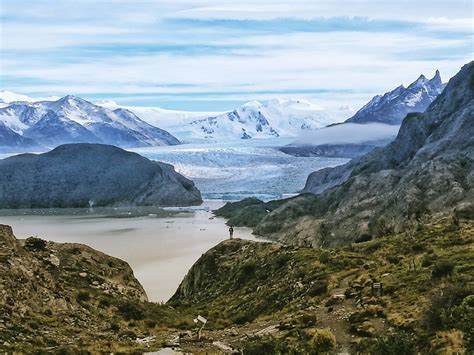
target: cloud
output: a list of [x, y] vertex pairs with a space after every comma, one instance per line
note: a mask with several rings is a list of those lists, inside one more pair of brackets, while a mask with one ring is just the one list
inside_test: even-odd
[[391, 125], [376, 123], [361, 124], [351, 123], [342, 124], [328, 127], [314, 131], [309, 132], [301, 136], [294, 144], [297, 145], [321, 145], [328, 144], [332, 145], [337, 144], [356, 144], [381, 141], [389, 141], [394, 139], [398, 133], [400, 126]]
[[207, 0], [159, 1], [143, 0], [71, 1], [54, 2], [43, 0], [22, 2], [22, 11], [18, 11], [18, 1], [4, 0], [2, 6], [0, 77], [3, 88], [27, 94], [50, 95], [79, 94], [100, 99], [99, 95], [106, 97], [136, 97], [138, 102], [156, 100], [155, 105], [186, 98], [187, 102], [203, 100], [216, 101], [216, 107], [207, 108], [219, 110], [219, 101], [238, 101], [290, 96], [312, 99], [336, 109], [343, 104], [358, 108], [374, 95], [411, 82], [422, 73], [430, 75], [439, 68], [444, 78], [452, 76], [472, 55], [472, 36], [470, 28], [470, 1], [420, 1], [415, 3], [402, 0], [396, 2], [360, 0], [342, 3], [338, 1], [247, 1]]

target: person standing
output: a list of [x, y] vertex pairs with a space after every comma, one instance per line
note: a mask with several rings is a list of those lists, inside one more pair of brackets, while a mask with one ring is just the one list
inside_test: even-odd
[[229, 229], [230, 239], [233, 239], [233, 235], [234, 231], [233, 226], [230, 226]]

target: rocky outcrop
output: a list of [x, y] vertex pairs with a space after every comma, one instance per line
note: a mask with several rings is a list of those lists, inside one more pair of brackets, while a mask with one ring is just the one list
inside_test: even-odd
[[199, 190], [195, 187], [193, 182], [178, 174], [171, 165], [152, 161], [137, 154], [129, 152], [113, 146], [94, 144], [67, 144], [46, 153], [38, 155], [28, 154], [14, 156], [0, 161], [0, 208], [39, 208], [62, 207], [117, 206], [150, 205], [175, 206], [196, 205], [202, 202]]
[[[146, 293], [134, 276], [131, 268], [126, 262], [104, 254], [85, 245], [55, 243], [32, 237], [25, 240], [16, 240], [10, 226], [0, 225], [0, 349], [9, 349], [9, 344], [15, 348], [29, 344], [41, 348], [49, 338], [56, 344], [69, 344], [68, 333], [81, 337], [87, 334], [101, 333], [110, 328], [109, 307], [113, 304], [133, 303], [138, 304], [147, 300]], [[95, 305], [101, 300], [102, 306]]]
[[412, 228], [423, 218], [432, 218], [437, 215], [455, 212], [469, 218], [474, 218], [474, 139], [474, 84], [474, 61], [463, 67], [457, 75], [451, 79], [443, 93], [429, 106], [425, 113], [411, 113], [405, 118], [396, 139], [386, 147], [378, 149], [345, 165], [316, 172], [310, 175], [303, 192], [307, 193], [286, 202], [263, 217], [254, 229], [256, 233], [293, 243], [309, 243], [313, 245], [332, 245], [348, 243], [364, 235], [377, 236]]

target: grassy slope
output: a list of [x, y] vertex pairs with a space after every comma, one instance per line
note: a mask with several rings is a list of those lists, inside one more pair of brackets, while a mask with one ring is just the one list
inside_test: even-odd
[[[67, 279], [67, 285], [78, 290], [73, 294], [82, 308], [81, 313], [96, 321], [97, 326], [88, 329], [86, 323], [80, 320], [65, 326], [61, 319], [43, 311], [33, 312], [21, 321], [15, 319], [16, 328], [0, 332], [2, 343], [8, 340], [15, 350], [28, 351], [49, 348], [54, 350], [129, 351], [147, 348], [135, 342], [135, 338], [156, 337], [149, 343], [150, 349], [159, 348], [175, 337], [182, 349], [198, 352], [222, 351], [212, 342], [218, 341], [249, 354], [302, 352], [313, 353], [325, 350], [348, 351], [379, 354], [439, 351], [443, 352], [473, 350], [474, 308], [474, 222], [463, 220], [458, 228], [448, 219], [418, 229], [410, 234], [399, 234], [338, 248], [325, 250], [239, 240], [225, 241], [204, 254], [191, 270], [173, 299], [166, 305], [126, 300], [105, 295], [81, 278]], [[185, 334], [196, 327], [191, 321], [198, 313], [208, 318], [203, 340], [199, 342]], [[383, 282], [384, 296], [370, 297], [371, 280]], [[27, 342], [18, 341], [21, 337], [28, 338]], [[346, 294], [344, 299], [332, 296]]]
[[[319, 250], [237, 240], [223, 242], [204, 255], [193, 268], [184, 283], [191, 281], [186, 291], [182, 287], [170, 303], [187, 313], [191, 309], [209, 318], [208, 327], [216, 332], [232, 326], [248, 328], [250, 324], [275, 324], [277, 328], [268, 346], [283, 347], [288, 346], [301, 351], [312, 351], [307, 348], [316, 329], [330, 327], [335, 333], [339, 350], [351, 350], [371, 351], [386, 345], [393, 349], [409, 349], [413, 346], [424, 352], [431, 350], [472, 348], [474, 340], [470, 332], [473, 327], [474, 301], [466, 296], [474, 294], [474, 223], [465, 220], [459, 228], [446, 221], [420, 228], [413, 233], [394, 235], [337, 249]], [[385, 291], [382, 297], [371, 297], [370, 290], [371, 280], [382, 282]], [[226, 340], [236, 347], [252, 346], [241, 339], [231, 337]], [[345, 293], [348, 298], [337, 300], [330, 296]], [[395, 337], [383, 337], [395, 333]], [[400, 341], [398, 345], [389, 342]]]

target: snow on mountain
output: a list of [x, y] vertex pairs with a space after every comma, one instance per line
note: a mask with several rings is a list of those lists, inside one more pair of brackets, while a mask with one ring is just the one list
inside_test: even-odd
[[255, 101], [243, 105], [230, 112], [194, 121], [190, 123], [191, 128], [194, 136], [202, 138], [219, 139], [241, 139], [260, 138], [283, 137], [294, 137], [305, 131], [312, 130], [323, 127], [333, 122], [323, 109], [305, 100], [288, 100], [274, 99], [265, 104]]
[[47, 101], [54, 101], [59, 99], [60, 97], [55, 96], [43, 97], [33, 98], [26, 95], [15, 93], [11, 91], [5, 90], [4, 90], [0, 92], [0, 102], [6, 104], [7, 104], [19, 101], [26, 102]]
[[360, 123], [376, 122], [396, 125], [400, 125], [404, 117], [411, 112], [424, 112], [425, 110], [443, 90], [445, 86], [442, 82], [438, 69], [432, 79], [427, 79], [424, 75], [420, 75], [420, 77], [406, 88], [402, 85], [383, 95], [377, 95], [357, 112], [357, 113], [345, 122]]
[[334, 122], [321, 107], [315, 105], [306, 100], [290, 100], [274, 99], [265, 104], [255, 101], [249, 102], [229, 112], [192, 112], [168, 110], [157, 107], [145, 107], [121, 106], [112, 101], [103, 101], [96, 103], [104, 107], [113, 108], [121, 107], [133, 112], [146, 121], [152, 124], [156, 124], [168, 130], [183, 141], [197, 141], [260, 138], [291, 137], [297, 136], [303, 131], [320, 128]]
[[86, 142], [111, 144], [124, 147], [136, 147], [180, 144], [179, 140], [166, 131], [151, 125], [142, 120], [132, 112], [121, 108], [111, 110], [91, 103], [78, 97], [68, 95], [58, 100], [52, 101], [40, 101], [36, 102], [16, 101], [9, 105], [0, 109], [0, 123], [16, 134], [34, 141], [36, 144], [51, 147], [66, 143]]
[[96, 103], [97, 105], [112, 109], [123, 108], [132, 112], [133, 112], [142, 119], [150, 124], [165, 128], [165, 129], [172, 128], [176, 128], [183, 124], [187, 124], [194, 120], [207, 117], [221, 114], [223, 112], [196, 112], [188, 111], [170, 110], [158, 107], [125, 106], [117, 104], [116, 102], [108, 100], [104, 100]]

